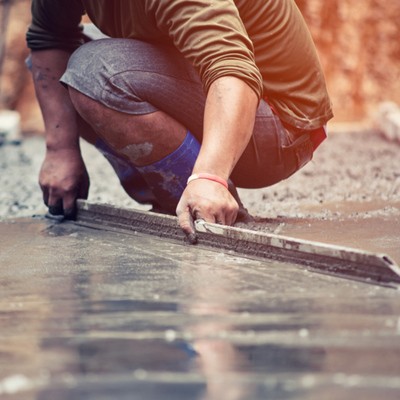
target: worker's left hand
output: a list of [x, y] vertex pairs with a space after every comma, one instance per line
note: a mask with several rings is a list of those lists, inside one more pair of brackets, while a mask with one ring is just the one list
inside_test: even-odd
[[182, 229], [191, 243], [195, 243], [197, 239], [194, 225], [194, 221], [201, 219], [207, 222], [216, 223], [226, 225], [231, 225], [235, 222], [239, 207], [237, 202], [227, 189], [219, 183], [203, 179], [198, 179], [189, 183], [182, 195], [176, 211], [177, 213], [179, 224]]
[[50, 215], [62, 215], [67, 219], [74, 219], [76, 211], [76, 201], [78, 198], [87, 199], [90, 184], [89, 177], [79, 149], [72, 149], [50, 150], [48, 149], [39, 174], [39, 183], [42, 190], [44, 203], [48, 206]]

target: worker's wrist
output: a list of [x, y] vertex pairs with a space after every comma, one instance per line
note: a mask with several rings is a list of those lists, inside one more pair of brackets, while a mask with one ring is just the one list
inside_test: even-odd
[[226, 181], [229, 179], [232, 169], [230, 160], [224, 159], [223, 155], [219, 151], [219, 159], [217, 155], [207, 151], [207, 157], [204, 156], [205, 152], [202, 150], [199, 155], [193, 168], [192, 173], [193, 174], [205, 173], [217, 176], [221, 178]]
[[46, 142], [46, 150], [49, 151], [53, 152], [66, 151], [80, 151], [79, 137], [61, 137], [59, 136], [57, 137], [53, 135], [47, 135]]
[[188, 184], [194, 180], [203, 179], [211, 181], [218, 183], [222, 185], [227, 189], [228, 189], [228, 181], [223, 178], [217, 175], [203, 172], [204, 173], [199, 172], [201, 173], [197, 173], [193, 174], [188, 178], [187, 183]]

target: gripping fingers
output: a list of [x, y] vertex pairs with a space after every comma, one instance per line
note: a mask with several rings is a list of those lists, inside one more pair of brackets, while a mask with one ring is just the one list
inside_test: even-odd
[[178, 204], [177, 212], [178, 220], [180, 226], [184, 233], [185, 233], [186, 237], [190, 244], [196, 244], [198, 239], [197, 240], [197, 236], [194, 224], [194, 220], [190, 211], [189, 207], [187, 207], [183, 210], [180, 209]]
[[76, 195], [75, 191], [72, 191], [72, 190], [65, 193], [63, 198], [64, 214], [65, 219], [69, 219], [70, 220], [75, 219], [76, 213]]
[[55, 191], [50, 189], [49, 191], [48, 200], [48, 204], [47, 204], [49, 211], [50, 214], [54, 216], [55, 215], [63, 215], [63, 201], [62, 199]]
[[73, 192], [68, 192], [63, 194], [59, 194], [56, 190], [51, 190], [48, 199], [48, 207], [50, 215], [55, 216], [64, 216], [65, 219], [74, 219], [76, 215], [76, 202], [75, 204], [76, 197]]

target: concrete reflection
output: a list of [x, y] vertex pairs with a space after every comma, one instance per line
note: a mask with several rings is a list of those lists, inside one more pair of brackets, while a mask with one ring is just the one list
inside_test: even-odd
[[[224, 399], [228, 400], [249, 399], [254, 398], [257, 390], [257, 385], [250, 382], [242, 382], [238, 380], [233, 380], [228, 383], [220, 376], [225, 376], [235, 372], [249, 370], [250, 361], [246, 354], [242, 352], [228, 340], [224, 340], [224, 336], [228, 337], [233, 330], [233, 326], [224, 322], [224, 317], [230, 316], [236, 307], [233, 303], [232, 290], [234, 290], [234, 279], [231, 275], [231, 270], [228, 266], [216, 272], [208, 265], [196, 262], [196, 282], [206, 282], [210, 280], [210, 272], [213, 277], [212, 283], [205, 285], [191, 285], [194, 300], [187, 305], [181, 307], [181, 311], [193, 316], [195, 321], [200, 321], [185, 327], [192, 335], [198, 339], [193, 341], [193, 347], [198, 355], [197, 366], [206, 379], [207, 389], [201, 399], [210, 400]], [[221, 338], [215, 338], [216, 334]]]

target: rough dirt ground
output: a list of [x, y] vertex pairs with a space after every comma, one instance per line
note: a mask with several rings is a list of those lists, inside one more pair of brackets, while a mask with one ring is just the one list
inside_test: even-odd
[[[387, 252], [400, 262], [400, 144], [388, 141], [375, 130], [347, 131], [331, 132], [328, 139], [321, 146], [310, 163], [299, 172], [287, 180], [269, 188], [254, 190], [240, 190], [241, 198], [251, 214], [256, 217], [256, 222], [239, 227], [296, 236], [301, 238], [324, 241], [372, 250]], [[20, 145], [6, 144], [0, 147], [0, 219], [46, 213], [37, 179], [44, 152], [43, 137], [24, 138]], [[83, 142], [82, 149], [91, 179], [89, 201], [114, 204], [120, 206], [149, 209], [132, 201], [124, 192], [107, 162], [95, 149]]]

